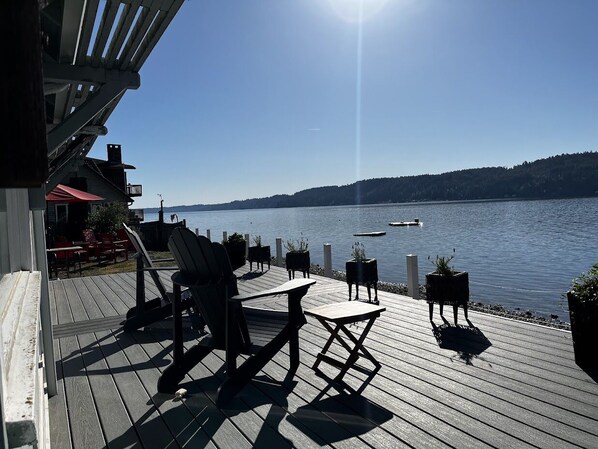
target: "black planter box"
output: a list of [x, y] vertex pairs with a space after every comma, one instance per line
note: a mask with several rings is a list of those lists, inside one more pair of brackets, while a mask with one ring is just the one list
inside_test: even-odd
[[349, 288], [349, 301], [351, 298], [352, 284], [356, 284], [356, 295], [355, 300], [359, 299], [359, 291], [358, 287], [360, 284], [366, 286], [368, 294], [368, 298], [371, 302], [371, 294], [370, 287], [373, 286], [375, 291], [375, 295], [374, 302], [378, 303], [377, 294], [377, 284], [378, 280], [377, 261], [375, 258], [371, 258], [364, 261], [356, 261], [353, 259], [346, 262], [346, 278]]
[[580, 367], [587, 368], [598, 368], [598, 358], [597, 354], [598, 336], [598, 303], [593, 303], [583, 302], [572, 292], [568, 292], [567, 295], [570, 316], [572, 337], [575, 357], [575, 361]]
[[224, 242], [223, 244], [228, 254], [233, 271], [245, 265], [246, 261], [245, 257], [246, 245], [245, 243], [236, 243]]
[[295, 271], [300, 271], [303, 273], [303, 277], [309, 278], [310, 260], [310, 255], [309, 251], [295, 251], [293, 252], [287, 252], [285, 257], [286, 261], [286, 268], [288, 272], [289, 276], [289, 280], [295, 277]]
[[253, 246], [248, 248], [248, 252], [247, 259], [250, 263], [250, 272], [252, 269], [252, 265], [254, 261], [257, 264], [261, 264], [261, 269], [263, 272], [263, 265], [266, 261], [270, 269], [271, 257], [270, 246]]
[[440, 313], [442, 316], [444, 303], [453, 305], [454, 311], [454, 316], [455, 324], [457, 324], [457, 308], [460, 304], [464, 309], [465, 316], [467, 319], [467, 304], [469, 300], [469, 293], [468, 272], [456, 272], [452, 275], [442, 275], [434, 272], [426, 274], [426, 288], [427, 300], [429, 304], [430, 321], [432, 321], [433, 307], [434, 302], [440, 304]]

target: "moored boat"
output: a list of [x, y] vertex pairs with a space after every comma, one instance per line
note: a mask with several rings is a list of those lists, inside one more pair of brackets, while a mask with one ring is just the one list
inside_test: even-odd
[[353, 236], [368, 236], [375, 237], [387, 235], [385, 231], [375, 231], [373, 232], [364, 232], [354, 233]]
[[419, 219], [420, 218], [415, 218], [414, 221], [410, 221], [390, 222], [389, 225], [391, 226], [419, 226], [423, 224]]

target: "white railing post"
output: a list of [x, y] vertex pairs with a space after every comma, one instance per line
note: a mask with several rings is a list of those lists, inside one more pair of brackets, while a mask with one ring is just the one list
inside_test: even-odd
[[206, 230], [206, 235], [209, 240], [211, 241], [211, 230], [209, 229]]
[[248, 251], [250, 244], [249, 240], [250, 234], [245, 234], [246, 247], [245, 250], [245, 256], [247, 259], [248, 255]]
[[417, 255], [410, 254], [406, 256], [407, 274], [407, 279], [408, 295], [415, 299], [419, 299], [419, 289], [418, 266], [418, 262]]
[[282, 238], [276, 238], [276, 263], [278, 267], [282, 267]]
[[332, 278], [332, 248], [331, 244], [324, 244], [324, 276]]

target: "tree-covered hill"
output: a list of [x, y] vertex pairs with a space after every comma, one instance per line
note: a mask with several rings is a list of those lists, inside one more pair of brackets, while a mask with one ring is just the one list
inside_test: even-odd
[[[564, 154], [521, 164], [511, 168], [495, 167], [462, 170], [440, 174], [370, 179], [343, 186], [329, 186], [312, 188], [298, 192], [292, 195], [276, 195], [272, 197], [235, 201], [228, 203], [208, 205], [176, 206], [165, 208], [169, 212], [209, 210], [243, 209], [366, 204], [398, 203], [405, 202], [475, 200], [486, 199], [557, 198], [598, 196], [598, 152], [586, 152], [575, 154]], [[147, 212], [156, 212], [157, 208], [146, 209]]]

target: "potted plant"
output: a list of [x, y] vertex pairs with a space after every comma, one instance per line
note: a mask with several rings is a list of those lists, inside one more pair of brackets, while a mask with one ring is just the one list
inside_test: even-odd
[[469, 292], [468, 273], [455, 271], [450, 265], [454, 257], [438, 256], [432, 261], [436, 271], [426, 274], [426, 288], [427, 300], [429, 304], [429, 311], [430, 321], [432, 321], [434, 303], [439, 303], [441, 317], [443, 313], [443, 307], [445, 303], [453, 305], [454, 317], [455, 326], [457, 323], [457, 313], [459, 304], [463, 307], [466, 320], [467, 318], [467, 304], [469, 300]]
[[268, 268], [270, 268], [270, 258], [271, 260], [270, 245], [266, 246], [262, 245], [262, 239], [260, 235], [256, 235], [253, 239], [254, 245], [249, 247], [248, 250], [247, 260], [250, 262], [250, 270], [252, 270], [252, 263], [261, 264], [261, 269], [263, 272], [263, 263], [266, 262], [268, 263]]
[[573, 344], [576, 363], [581, 367], [586, 368], [598, 368], [598, 358], [596, 355], [596, 345], [598, 345], [598, 262], [586, 273], [583, 273], [573, 281], [571, 288], [567, 295], [570, 317]]
[[352, 283], [356, 285], [356, 295], [355, 299], [359, 300], [359, 285], [365, 285], [368, 293], [368, 300], [372, 303], [370, 286], [373, 286], [375, 292], [374, 303], [378, 304], [377, 291], [378, 274], [377, 269], [377, 260], [374, 258], [366, 258], [365, 249], [364, 245], [356, 241], [352, 248], [352, 258], [346, 262], [346, 278], [349, 288], [349, 300], [351, 300]]
[[309, 279], [310, 259], [310, 254], [308, 250], [309, 245], [308, 240], [302, 237], [294, 242], [288, 239], [285, 245], [287, 252], [285, 257], [286, 263], [286, 268], [290, 279], [295, 277], [295, 271], [301, 271], [305, 279], [306, 275]]
[[227, 240], [222, 242], [228, 254], [232, 268], [235, 270], [245, 265], [246, 241], [242, 235], [236, 232], [229, 236]]

